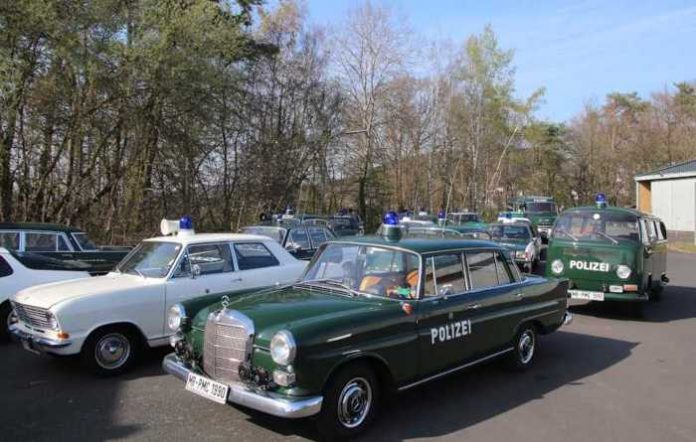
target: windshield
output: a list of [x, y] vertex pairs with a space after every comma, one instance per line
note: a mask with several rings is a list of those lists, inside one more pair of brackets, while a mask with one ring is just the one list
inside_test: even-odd
[[527, 202], [526, 205], [526, 212], [534, 213], [545, 212], [551, 212], [555, 213], [557, 211], [555, 203], [551, 202]]
[[242, 228], [242, 233], [249, 234], [264, 236], [268, 237], [272, 239], [281, 244], [282, 244], [284, 238], [287, 230], [283, 228], [272, 227], [256, 226], [246, 227]]
[[181, 245], [176, 243], [166, 242], [145, 241], [141, 243], [117, 266], [117, 270], [123, 273], [127, 273], [136, 274], [145, 277], [161, 278], [166, 276], [174, 263], [181, 249]]
[[569, 238], [575, 241], [579, 240], [588, 241], [610, 241], [623, 240], [640, 241], [638, 216], [628, 213], [602, 212], [582, 211], [563, 213], [558, 220], [554, 228], [552, 238]]
[[531, 235], [528, 227], [524, 225], [495, 225], [490, 228], [489, 233], [494, 240], [531, 240]]
[[452, 214], [451, 213], [450, 218], [454, 223], [460, 224], [470, 222], [479, 222], [479, 218], [478, 214]]
[[356, 295], [365, 293], [385, 297], [400, 299], [416, 299], [418, 295], [418, 284], [420, 279], [419, 260], [418, 255], [384, 247], [364, 245], [333, 243], [329, 243], [312, 262], [303, 279], [305, 283], [320, 285], [327, 284], [333, 287], [341, 287], [351, 294]]
[[82, 232], [78, 232], [76, 233], [72, 233], [73, 237], [78, 243], [80, 247], [83, 251], [96, 250], [98, 249], [96, 245], [89, 239], [86, 233]]

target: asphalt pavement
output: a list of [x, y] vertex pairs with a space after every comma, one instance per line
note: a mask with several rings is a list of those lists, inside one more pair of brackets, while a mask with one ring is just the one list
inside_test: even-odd
[[[669, 253], [667, 270], [672, 281], [660, 302], [647, 305], [644, 319], [623, 317], [620, 310], [601, 303], [574, 306], [575, 321], [560, 331], [541, 339], [534, 367], [525, 373], [511, 373], [495, 363], [475, 368], [397, 395], [383, 409], [380, 418], [362, 440], [392, 441], [418, 439], [490, 441], [696, 441], [696, 255]], [[159, 363], [168, 350], [152, 351], [134, 372], [116, 379], [98, 379], [82, 370], [77, 361], [33, 356], [16, 345], [0, 345], [0, 441], [72, 441], [135, 440], [264, 441], [317, 439], [312, 420], [288, 421], [233, 407], [218, 405], [186, 392], [182, 383], [162, 372]]]

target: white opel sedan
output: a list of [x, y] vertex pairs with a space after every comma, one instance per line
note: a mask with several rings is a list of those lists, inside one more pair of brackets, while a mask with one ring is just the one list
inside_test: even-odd
[[84, 364], [98, 374], [105, 375], [118, 374], [130, 368], [142, 349], [167, 344], [171, 332], [167, 324], [167, 317], [170, 307], [184, 300], [196, 297], [254, 289], [292, 282], [298, 279], [305, 268], [306, 262], [295, 259], [274, 240], [263, 236], [236, 234], [196, 234], [190, 233], [147, 239], [134, 248], [113, 271], [105, 275], [87, 279], [35, 286], [22, 291], [11, 297], [17, 320], [9, 329], [22, 343], [25, 349], [38, 353], [51, 353], [59, 355], [80, 355]]
[[0, 247], [0, 340], [9, 340], [9, 325], [15, 321], [10, 302], [10, 297], [21, 290], [34, 285], [67, 280], [90, 277], [89, 272], [70, 268], [69, 264], [58, 262], [49, 258], [44, 258], [40, 256], [31, 258], [24, 258], [17, 255], [4, 248]]

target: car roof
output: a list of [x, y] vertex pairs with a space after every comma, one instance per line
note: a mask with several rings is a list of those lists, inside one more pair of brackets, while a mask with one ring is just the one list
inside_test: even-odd
[[632, 214], [639, 217], [651, 217], [651, 216], [634, 209], [628, 208], [624, 208], [613, 206], [598, 207], [596, 206], [582, 206], [570, 208], [564, 211], [563, 214], [567, 213], [576, 212], [588, 212], [590, 211], [595, 212], [599, 211], [629, 214]]
[[249, 234], [227, 233], [198, 233], [191, 235], [182, 235], [162, 236], [149, 238], [143, 241], [151, 241], [174, 242], [186, 245], [191, 244], [212, 242], [235, 241], [274, 241], [273, 239], [266, 236]]
[[78, 228], [61, 224], [45, 223], [0, 223], [0, 230], [22, 230], [45, 231], [72, 232], [83, 232], [83, 230]]
[[491, 241], [463, 239], [432, 239], [406, 238], [399, 240], [392, 240], [379, 236], [362, 236], [346, 239], [330, 241], [333, 243], [353, 243], [389, 247], [394, 247], [414, 252], [420, 254], [425, 254], [454, 249], [481, 248], [481, 247], [490, 248], [503, 249], [498, 244]]

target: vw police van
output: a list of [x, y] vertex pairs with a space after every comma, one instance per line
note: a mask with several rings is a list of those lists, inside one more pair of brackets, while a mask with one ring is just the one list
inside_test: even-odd
[[567, 210], [560, 215], [554, 225], [547, 252], [546, 275], [570, 279], [569, 298], [596, 301], [624, 301], [633, 314], [640, 315], [644, 301], [658, 298], [665, 284], [669, 281], [666, 272], [667, 231], [664, 223], [657, 218], [634, 210], [608, 206], [604, 194], [598, 194], [595, 206], [579, 207]]

